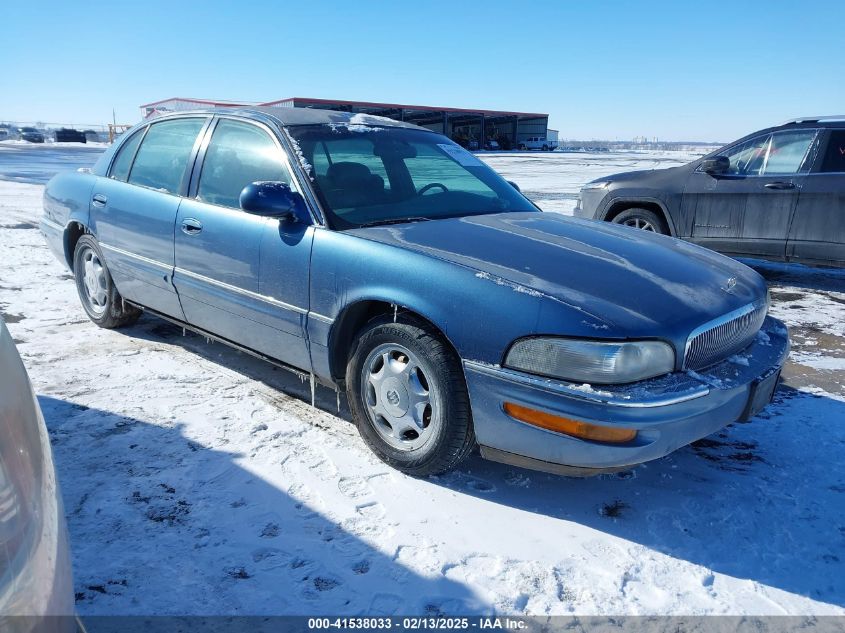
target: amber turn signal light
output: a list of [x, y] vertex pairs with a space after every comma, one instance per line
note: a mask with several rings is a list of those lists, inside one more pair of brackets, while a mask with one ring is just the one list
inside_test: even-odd
[[609, 443], [625, 443], [634, 439], [638, 435], [636, 430], [603, 426], [567, 418], [512, 403], [506, 402], [503, 410], [510, 416], [517, 420], [551, 431], [593, 441]]

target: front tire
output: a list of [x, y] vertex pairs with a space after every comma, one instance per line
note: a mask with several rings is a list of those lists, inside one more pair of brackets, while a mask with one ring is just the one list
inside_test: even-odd
[[347, 394], [354, 420], [362, 437], [372, 451], [385, 463], [409, 475], [422, 477], [439, 474], [453, 469], [465, 458], [475, 445], [468, 394], [460, 360], [455, 353], [432, 327], [421, 322], [380, 319], [373, 322], [362, 332], [348, 361], [346, 374]]
[[90, 235], [84, 235], [79, 238], [74, 251], [73, 270], [80, 301], [89, 318], [98, 326], [109, 329], [123, 327], [134, 323], [140, 315], [140, 310], [124, 303], [114, 284], [97, 241]]
[[669, 231], [667, 224], [663, 217], [651, 210], [640, 208], [632, 208], [624, 211], [612, 219], [613, 222], [634, 228], [658, 233], [668, 235]]

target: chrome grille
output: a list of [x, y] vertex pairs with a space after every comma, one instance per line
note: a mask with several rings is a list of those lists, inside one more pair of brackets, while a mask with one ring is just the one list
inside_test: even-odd
[[768, 311], [768, 301], [760, 301], [745, 306], [702, 325], [694, 330], [687, 339], [685, 353], [684, 368], [695, 370], [706, 368], [740, 351], [749, 345], [761, 327]]

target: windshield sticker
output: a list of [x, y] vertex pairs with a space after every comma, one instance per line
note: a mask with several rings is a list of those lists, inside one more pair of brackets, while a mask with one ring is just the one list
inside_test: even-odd
[[483, 163], [471, 153], [459, 146], [450, 144], [438, 144], [438, 147], [442, 149], [448, 156], [463, 166], [479, 166]]

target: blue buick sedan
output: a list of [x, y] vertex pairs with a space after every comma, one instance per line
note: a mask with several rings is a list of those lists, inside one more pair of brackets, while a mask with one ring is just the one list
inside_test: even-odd
[[477, 445], [485, 458], [552, 472], [583, 475], [616, 470], [659, 457], [741, 419], [751, 418], [770, 401], [790, 344], [783, 324], [769, 317], [765, 281], [749, 268], [723, 256], [665, 236], [541, 212], [512, 185], [448, 138], [423, 128], [383, 118], [309, 109], [246, 108], [177, 113], [141, 123], [106, 152], [91, 171], [59, 174], [46, 187], [41, 228], [51, 249], [73, 272], [83, 308], [94, 323], [105, 328], [126, 327], [147, 311], [345, 392], [357, 427], [369, 447], [386, 463], [411, 475], [429, 475], [453, 469]]

